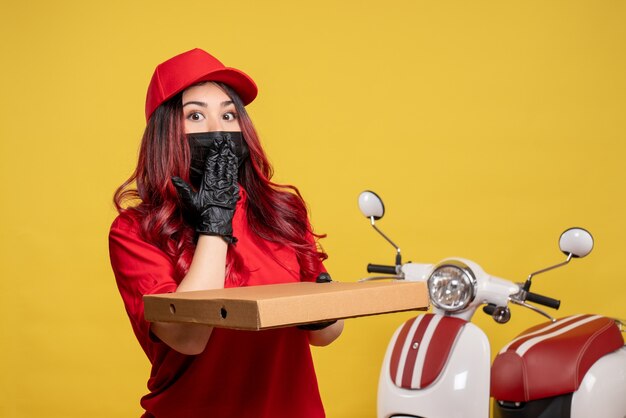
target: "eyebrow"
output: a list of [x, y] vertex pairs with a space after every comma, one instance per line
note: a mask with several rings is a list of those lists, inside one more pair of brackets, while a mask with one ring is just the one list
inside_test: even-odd
[[[209, 105], [205, 102], [199, 101], [191, 101], [184, 103], [183, 106], [184, 107], [188, 105], [196, 105], [207, 108], [208, 106]], [[231, 100], [229, 100], [221, 102], [221, 107], [226, 107], [235, 103]]]

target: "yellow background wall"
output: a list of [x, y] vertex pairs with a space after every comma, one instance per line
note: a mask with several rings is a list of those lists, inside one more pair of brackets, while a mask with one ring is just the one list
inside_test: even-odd
[[[371, 228], [357, 210], [356, 197], [364, 189], [376, 190], [385, 200], [388, 214], [378, 225], [402, 247], [406, 260], [433, 262], [455, 254], [476, 260], [490, 273], [521, 281], [530, 272], [562, 259], [556, 243], [561, 231], [572, 224], [589, 228], [597, 239], [594, 252], [586, 259], [535, 280], [535, 291], [563, 299], [560, 315], [589, 311], [626, 318], [624, 272], [626, 224], [625, 171], [626, 145], [626, 3], [618, 0], [584, 1], [317, 1], [313, 2], [33, 1], [3, 1], [0, 6], [0, 188], [2, 199], [0, 223], [0, 417], [138, 417], [149, 366], [133, 336], [108, 263], [107, 230], [115, 215], [110, 195], [134, 168], [142, 129], [144, 93], [155, 65], [174, 54], [199, 46], [252, 75], [260, 87], [260, 96], [249, 108], [276, 169], [276, 180], [297, 185], [310, 205], [315, 229], [329, 235], [322, 243], [331, 257], [326, 264], [336, 280], [352, 281], [365, 275], [366, 262], [390, 263], [394, 252]], [[316, 366], [329, 417], [374, 417], [379, 367], [389, 336], [410, 313], [348, 320], [343, 337], [329, 348], [315, 350]], [[542, 318], [516, 307], [510, 324], [499, 326], [481, 313], [475, 319], [496, 347]]]

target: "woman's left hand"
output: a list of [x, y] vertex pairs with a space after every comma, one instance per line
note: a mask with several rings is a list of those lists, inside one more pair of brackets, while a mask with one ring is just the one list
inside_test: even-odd
[[234, 243], [237, 239], [233, 237], [232, 220], [235, 210], [236, 204], [239, 199], [239, 187], [237, 181], [238, 162], [233, 147], [233, 142], [228, 140], [215, 141], [215, 147], [207, 157], [204, 174], [198, 190], [194, 191], [187, 183], [178, 177], [172, 177], [172, 181], [185, 208], [189, 213], [194, 221], [196, 230], [199, 234], [221, 236], [227, 243]]

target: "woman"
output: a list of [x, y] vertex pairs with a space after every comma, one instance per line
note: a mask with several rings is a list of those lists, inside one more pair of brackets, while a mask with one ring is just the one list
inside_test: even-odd
[[327, 255], [318, 250], [302, 198], [294, 187], [271, 183], [272, 170], [244, 107], [256, 97], [257, 87], [250, 77], [238, 70], [227, 67], [205, 51], [194, 49], [172, 58], [156, 68], [149, 87], [146, 102], [146, 125], [136, 171], [115, 193], [114, 201], [120, 214], [112, 224], [109, 239], [112, 268], [135, 334], [153, 367], [148, 385], [150, 392], [140, 400], [147, 417], [324, 417], [309, 345], [328, 345], [341, 334], [343, 323], [338, 321], [320, 329], [285, 328], [258, 332], [238, 331], [185, 323], [149, 323], [144, 319], [142, 296], [148, 294], [315, 280], [325, 271], [322, 262]]

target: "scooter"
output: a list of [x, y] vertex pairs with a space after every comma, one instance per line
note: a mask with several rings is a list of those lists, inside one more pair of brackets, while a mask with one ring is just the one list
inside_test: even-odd
[[[377, 227], [375, 222], [384, 216], [384, 203], [374, 192], [366, 191], [359, 195], [359, 209], [370, 220], [372, 227], [396, 249], [395, 265], [368, 264], [368, 272], [385, 274], [362, 280], [379, 280], [388, 279], [426, 282], [433, 311], [407, 320], [396, 330], [388, 346], [380, 373], [377, 410], [379, 418], [455, 418], [489, 417], [490, 396], [494, 398], [494, 417], [525, 417], [626, 418], [626, 349], [624, 345], [622, 321], [598, 315], [577, 315], [556, 319], [529, 302], [556, 309], [560, 307], [560, 301], [530, 291], [533, 277], [569, 263], [572, 259], [585, 257], [593, 249], [593, 239], [590, 233], [580, 228], [567, 229], [559, 239], [560, 250], [567, 256], [565, 261], [532, 273], [524, 283], [517, 283], [487, 274], [476, 262], [460, 258], [448, 258], [436, 264], [402, 263], [401, 249]], [[507, 323], [511, 317], [510, 304], [522, 306], [550, 319], [523, 332], [499, 351], [492, 365], [489, 340], [484, 332], [470, 321], [479, 306], [499, 324]]]

